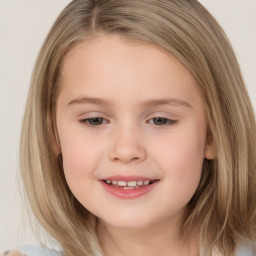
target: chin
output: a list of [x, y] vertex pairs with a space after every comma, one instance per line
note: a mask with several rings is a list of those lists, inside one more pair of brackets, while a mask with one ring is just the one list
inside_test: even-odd
[[137, 215], [136, 217], [129, 215], [131, 216], [123, 216], [116, 214], [115, 216], [111, 216], [111, 218], [105, 219], [107, 218], [102, 219], [100, 218], [105, 224], [105, 225], [113, 227], [113, 228], [124, 229], [139, 230], [147, 228], [154, 225], [154, 221], [144, 218], [146, 217], [142, 215], [138, 217]]

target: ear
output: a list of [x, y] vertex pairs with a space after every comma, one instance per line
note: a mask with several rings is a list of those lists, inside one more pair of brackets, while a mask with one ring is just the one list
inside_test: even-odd
[[52, 130], [54, 130], [52, 134], [51, 132], [51, 141], [50, 139], [51, 143], [52, 149], [56, 157], [57, 156], [61, 155], [61, 148], [59, 138], [56, 127], [55, 129]]
[[216, 158], [216, 148], [214, 144], [213, 139], [212, 133], [208, 130], [207, 135], [205, 149], [205, 153], [204, 155], [205, 159], [212, 160]]
[[54, 140], [54, 142], [52, 144], [52, 148], [55, 155], [58, 156], [61, 154], [61, 149], [59, 143], [58, 144], [56, 140]]

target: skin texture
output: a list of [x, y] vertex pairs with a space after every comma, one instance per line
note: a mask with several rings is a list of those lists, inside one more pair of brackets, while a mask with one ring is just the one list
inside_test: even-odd
[[[66, 57], [63, 65], [60, 86], [60, 93], [57, 100], [57, 129], [60, 143], [59, 150], [62, 155], [65, 177], [72, 192], [82, 205], [99, 218], [98, 232], [103, 248], [107, 255], [184, 255], [195, 255], [198, 251], [197, 243], [193, 240], [192, 245], [184, 245], [179, 237], [180, 222], [186, 205], [193, 195], [199, 183], [204, 158], [213, 159], [213, 147], [207, 144], [207, 122], [202, 97], [194, 79], [185, 67], [175, 58], [156, 46], [148, 44], [128, 41], [117, 36], [102, 35], [76, 46]], [[137, 175], [160, 181], [149, 193], [134, 199], [120, 199], [105, 191], [100, 180], [115, 175]], [[95, 120], [98, 125], [88, 123]]]

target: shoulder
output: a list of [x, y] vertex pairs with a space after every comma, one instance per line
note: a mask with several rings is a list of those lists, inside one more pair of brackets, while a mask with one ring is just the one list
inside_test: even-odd
[[2, 255], [5, 256], [23, 256], [17, 251], [7, 251]]
[[235, 256], [256, 256], [256, 252], [254, 251], [253, 246], [249, 245], [245, 245], [247, 246], [242, 246], [238, 247], [236, 251]]
[[54, 250], [52, 250], [38, 246], [34, 246], [28, 245], [27, 246], [23, 246], [14, 251], [7, 252], [3, 255], [6, 256], [59, 256], [63, 255], [61, 253]]

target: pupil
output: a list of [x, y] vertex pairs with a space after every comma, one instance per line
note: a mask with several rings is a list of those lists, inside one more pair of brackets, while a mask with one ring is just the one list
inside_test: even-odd
[[92, 118], [88, 120], [91, 125], [99, 125], [103, 123], [103, 119], [101, 118], [95, 117], [97, 118]]
[[158, 117], [153, 119], [154, 124], [159, 125], [163, 125], [167, 123], [167, 119], [165, 118]]

